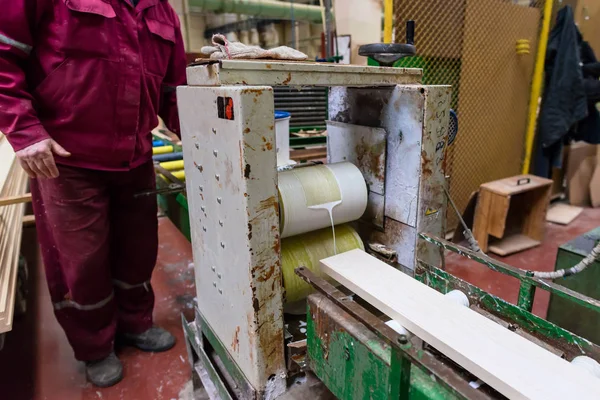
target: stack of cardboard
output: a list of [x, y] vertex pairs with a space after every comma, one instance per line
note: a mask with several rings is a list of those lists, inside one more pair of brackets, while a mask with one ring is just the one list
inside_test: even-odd
[[567, 188], [569, 201], [571, 205], [586, 207], [600, 207], [600, 146], [588, 144], [583, 142], [575, 142], [570, 146], [567, 164]]
[[[13, 321], [18, 265], [22, 231], [22, 223], [25, 205], [22, 201], [15, 204], [11, 202], [4, 202], [9, 204], [0, 206], [0, 334], [11, 330]], [[0, 132], [0, 205], [2, 199], [10, 199], [22, 196], [26, 193], [28, 179], [26, 174], [19, 164], [10, 144]]]

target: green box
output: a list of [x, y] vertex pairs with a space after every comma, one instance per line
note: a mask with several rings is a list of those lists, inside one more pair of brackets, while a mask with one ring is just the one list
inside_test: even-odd
[[[573, 302], [555, 295], [551, 295], [547, 317], [547, 320], [552, 322], [563, 328], [587, 339], [600, 345], [600, 318], [596, 312], [585, 308]], [[555, 270], [570, 268], [578, 263], [587, 256], [600, 240], [600, 227], [599, 227], [559, 247], [555, 266]], [[600, 262], [596, 261], [585, 270], [578, 274], [564, 278], [555, 280], [555, 283], [600, 301]]]

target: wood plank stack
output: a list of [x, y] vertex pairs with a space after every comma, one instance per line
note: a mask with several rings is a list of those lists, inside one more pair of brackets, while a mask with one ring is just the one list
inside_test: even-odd
[[[22, 233], [22, 222], [24, 213], [25, 203], [19, 203], [0, 206], [0, 334], [11, 330], [13, 321], [18, 267]], [[28, 179], [26, 174], [18, 162], [12, 148], [5, 137], [0, 132], [0, 200], [26, 194]]]

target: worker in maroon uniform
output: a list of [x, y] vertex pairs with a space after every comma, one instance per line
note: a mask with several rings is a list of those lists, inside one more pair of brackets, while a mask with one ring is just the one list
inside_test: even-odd
[[78, 360], [85, 361], [88, 380], [99, 386], [110, 386], [122, 379], [122, 366], [114, 352], [114, 341], [135, 346], [144, 351], [165, 351], [176, 342], [170, 333], [152, 324], [154, 297], [150, 281], [157, 255], [157, 205], [155, 196], [134, 197], [135, 193], [155, 188], [155, 179], [152, 161], [151, 130], [157, 126], [157, 115], [161, 116], [171, 130], [178, 132], [179, 126], [174, 87], [185, 83], [185, 56], [178, 18], [166, 0], [11, 0], [3, 2], [0, 13], [0, 128], [13, 147], [23, 167], [31, 177], [31, 189], [38, 233], [50, 294], [57, 319], [63, 328]]

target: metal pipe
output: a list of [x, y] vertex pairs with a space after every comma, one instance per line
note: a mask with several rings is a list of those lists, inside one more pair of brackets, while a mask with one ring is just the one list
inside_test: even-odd
[[538, 100], [541, 94], [544, 74], [544, 68], [547, 45], [549, 34], [552, 15], [553, 0], [546, 0], [544, 8], [542, 26], [539, 39], [535, 66], [534, 70], [529, 103], [529, 109], [528, 122], [525, 141], [525, 154], [522, 169], [523, 174], [529, 173], [534, 143], [538, 112]]
[[217, 13], [231, 13], [249, 15], [259, 18], [282, 19], [291, 19], [293, 10], [293, 18], [297, 21], [306, 21], [316, 23], [322, 23], [322, 17], [321, 8], [317, 6], [298, 4], [288, 2], [268, 0], [189, 0], [189, 5], [192, 11], [209, 11]]

